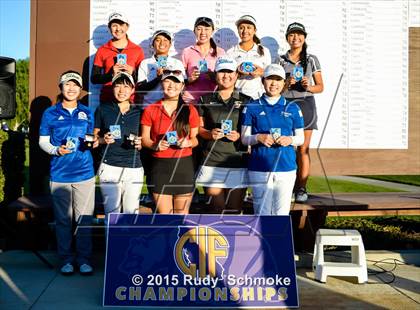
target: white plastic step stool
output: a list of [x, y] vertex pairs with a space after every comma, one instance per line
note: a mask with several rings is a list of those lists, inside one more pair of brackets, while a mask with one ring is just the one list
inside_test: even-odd
[[[314, 248], [313, 265], [315, 269], [315, 276], [316, 280], [325, 283], [328, 276], [354, 276], [358, 278], [358, 283], [365, 283], [368, 279], [365, 252], [361, 234], [356, 230], [328, 229], [319, 229], [316, 234], [316, 239]], [[351, 246], [351, 263], [329, 262], [324, 262], [324, 245]]]

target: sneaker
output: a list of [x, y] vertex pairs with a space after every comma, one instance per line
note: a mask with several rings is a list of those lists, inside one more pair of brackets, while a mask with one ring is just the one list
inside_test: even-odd
[[85, 275], [91, 274], [93, 272], [93, 268], [88, 264], [84, 263], [86, 264], [82, 264], [79, 268], [79, 270], [80, 274]]
[[198, 193], [194, 193], [192, 200], [192, 203], [196, 204], [200, 203], [200, 198]]
[[244, 198], [244, 202], [253, 203], [253, 197], [252, 192], [249, 192], [247, 191]]
[[294, 203], [296, 201], [295, 196], [296, 198], [296, 194], [294, 193], [292, 193], [291, 199], [291, 203]]
[[306, 189], [307, 188], [301, 188], [296, 192], [295, 197], [295, 202], [302, 203], [306, 202], [308, 199], [308, 195]]
[[61, 274], [65, 275], [69, 275], [73, 274], [74, 270], [74, 268], [72, 264], [70, 263], [66, 263], [66, 264], [62, 266], [60, 270]]

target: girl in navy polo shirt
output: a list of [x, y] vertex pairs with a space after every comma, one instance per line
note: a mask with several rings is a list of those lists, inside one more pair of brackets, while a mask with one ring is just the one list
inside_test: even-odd
[[[72, 274], [74, 270], [73, 264], [77, 262], [81, 274], [90, 274], [93, 270], [90, 264], [90, 259], [92, 250], [90, 229], [89, 228], [94, 209], [95, 178], [91, 153], [85, 145], [86, 134], [93, 139], [93, 116], [89, 108], [77, 101], [82, 90], [82, 79], [79, 73], [69, 70], [61, 75], [59, 84], [61, 92], [58, 103], [45, 111], [41, 120], [39, 144], [43, 150], [52, 156], [50, 174], [50, 185], [56, 225], [57, 250], [63, 264], [60, 271], [64, 274]], [[76, 255], [72, 251], [72, 242], [73, 234], [72, 229], [73, 213], [75, 222], [80, 224], [86, 220], [87, 225], [78, 227], [76, 234]]]
[[248, 169], [249, 181], [253, 190], [253, 199], [254, 213], [258, 215], [288, 215], [290, 210], [290, 203], [296, 176], [296, 157], [294, 147], [302, 144], [304, 139], [303, 132], [303, 119], [301, 111], [296, 104], [286, 102], [285, 98], [280, 95], [284, 87], [285, 71], [280, 65], [272, 64], [265, 69], [263, 76], [263, 82], [265, 94], [258, 99], [250, 101], [243, 111], [242, 128], [242, 142], [246, 145], [252, 145], [251, 156], [248, 162]]
[[102, 152], [102, 160], [98, 172], [102, 194], [104, 199], [104, 209], [106, 217], [109, 213], [117, 213], [121, 212], [133, 214], [137, 212], [139, 208], [139, 198], [141, 191], [143, 180], [143, 169], [139, 152], [141, 148], [141, 139], [139, 136], [141, 108], [137, 105], [131, 104], [130, 99], [135, 89], [135, 84], [132, 76], [125, 72], [119, 72], [112, 80], [113, 86], [114, 98], [113, 102], [105, 103], [101, 104], [95, 111], [95, 126], [94, 133], [98, 138], [99, 143], [103, 145]]
[[297, 178], [295, 186], [295, 202], [305, 202], [308, 198], [306, 186], [310, 171], [310, 163], [309, 148], [313, 130], [318, 129], [317, 124], [317, 115], [314, 94], [323, 92], [323, 82], [320, 65], [317, 56], [307, 53], [307, 45], [305, 41], [307, 34], [304, 25], [294, 22], [288, 26], [286, 33], [286, 39], [290, 47], [289, 51], [280, 57], [278, 62], [282, 65], [285, 70], [287, 79], [285, 89], [283, 96], [289, 101], [294, 101], [300, 108], [303, 114], [304, 120], [304, 142], [297, 150], [297, 161], [298, 165]]

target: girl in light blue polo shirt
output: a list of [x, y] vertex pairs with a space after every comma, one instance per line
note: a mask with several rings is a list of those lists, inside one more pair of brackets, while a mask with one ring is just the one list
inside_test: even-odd
[[296, 156], [294, 147], [302, 144], [304, 139], [303, 130], [304, 125], [301, 110], [296, 104], [287, 102], [280, 94], [284, 87], [285, 71], [280, 65], [273, 64], [264, 69], [263, 82], [265, 93], [258, 99], [250, 101], [243, 111], [242, 126], [242, 133], [241, 138], [244, 145], [252, 145], [251, 156], [248, 162], [248, 171], [249, 181], [253, 191], [253, 199], [254, 213], [260, 215], [289, 215], [290, 205], [296, 174]]
[[[50, 173], [50, 185], [56, 225], [57, 250], [62, 262], [61, 273], [68, 275], [74, 272], [74, 262], [78, 265], [81, 274], [90, 274], [93, 270], [90, 264], [90, 260], [92, 249], [90, 229], [91, 220], [94, 210], [95, 179], [92, 155], [88, 148], [93, 146], [93, 115], [89, 108], [78, 102], [82, 87], [82, 79], [79, 73], [72, 71], [67, 71], [60, 76], [59, 86], [61, 91], [59, 102], [45, 111], [41, 120], [39, 144], [44, 151], [52, 155]], [[72, 229], [73, 219], [73, 213], [75, 222], [79, 225], [86, 220], [87, 225], [79, 226], [75, 233], [76, 245], [75, 243], [76, 253], [72, 252], [72, 245], [73, 233]]]

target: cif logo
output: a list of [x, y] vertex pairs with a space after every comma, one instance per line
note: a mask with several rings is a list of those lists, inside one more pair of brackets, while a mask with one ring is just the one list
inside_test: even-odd
[[223, 275], [223, 268], [220, 259], [227, 259], [229, 247], [229, 243], [225, 236], [214, 228], [203, 226], [197, 226], [195, 227], [179, 227], [179, 234], [178, 239], [175, 244], [174, 253], [175, 261], [177, 266], [180, 271], [195, 278], [197, 277], [204, 278], [209, 274], [212, 278], [217, 277], [217, 274]]

